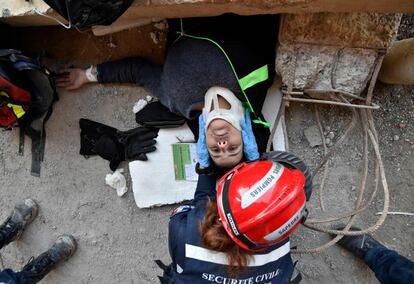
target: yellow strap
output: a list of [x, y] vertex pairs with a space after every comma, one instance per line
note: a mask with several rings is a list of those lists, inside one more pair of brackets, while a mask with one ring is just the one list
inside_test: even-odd
[[17, 118], [18, 118], [22, 117], [25, 113], [24, 108], [23, 110], [22, 106], [18, 105], [10, 104], [10, 103], [6, 105], [14, 110], [13, 111]]
[[[18, 118], [22, 117], [25, 113], [25, 111], [22, 106], [9, 103], [8, 102], [7, 106], [12, 109], [17, 118]], [[9, 96], [6, 92], [2, 91], [0, 93], [1, 96], [5, 96], [5, 97], [9, 98]]]

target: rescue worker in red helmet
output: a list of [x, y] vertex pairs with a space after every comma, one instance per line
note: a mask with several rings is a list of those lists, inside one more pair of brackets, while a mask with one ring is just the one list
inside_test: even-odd
[[[264, 160], [241, 164], [232, 169], [217, 182], [214, 176], [200, 174], [193, 202], [179, 207], [171, 215], [169, 226], [169, 251], [173, 262], [168, 266], [158, 263], [164, 270], [164, 275], [160, 278], [163, 283], [216, 283], [237, 284], [260, 283], [290, 283], [294, 265], [290, 255], [290, 243], [288, 237], [306, 217], [306, 200], [310, 193], [305, 194], [305, 187], [312, 184], [308, 170], [297, 156], [284, 152], [275, 152], [267, 156], [268, 160]], [[287, 162], [277, 162], [283, 156]], [[293, 161], [302, 163], [299, 167]], [[299, 168], [305, 168], [303, 172]]]

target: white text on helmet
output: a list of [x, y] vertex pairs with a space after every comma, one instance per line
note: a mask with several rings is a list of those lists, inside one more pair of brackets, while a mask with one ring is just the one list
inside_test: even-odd
[[231, 215], [231, 213], [227, 213], [226, 217], [227, 216], [228, 223], [230, 224], [232, 230], [235, 235], [239, 235], [239, 231], [237, 229], [233, 219]]
[[305, 203], [296, 214], [292, 217], [284, 224], [276, 230], [273, 232], [265, 236], [264, 239], [268, 241], [272, 241], [276, 240], [282, 236], [293, 227], [296, 223], [300, 221], [300, 220], [303, 216], [305, 212]]
[[273, 163], [271, 168], [264, 177], [251, 187], [251, 189], [246, 192], [242, 195], [242, 208], [244, 209], [246, 208], [255, 202], [271, 188], [274, 186], [282, 174], [284, 169], [281, 165], [277, 163]]

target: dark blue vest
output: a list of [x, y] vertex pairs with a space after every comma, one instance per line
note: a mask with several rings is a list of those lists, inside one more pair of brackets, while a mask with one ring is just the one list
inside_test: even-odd
[[227, 273], [227, 260], [224, 253], [212, 251], [204, 248], [201, 244], [200, 236], [198, 226], [204, 215], [205, 200], [196, 203], [194, 208], [188, 207], [171, 217], [170, 224], [170, 231], [169, 240], [170, 252], [173, 262], [166, 276], [169, 280], [165, 279], [164, 283], [187, 283], [242, 284], [256, 284], [288, 283], [293, 271], [293, 263], [290, 254], [290, 243], [287, 239], [276, 246], [262, 253], [253, 255], [248, 267], [236, 278], [229, 277]]

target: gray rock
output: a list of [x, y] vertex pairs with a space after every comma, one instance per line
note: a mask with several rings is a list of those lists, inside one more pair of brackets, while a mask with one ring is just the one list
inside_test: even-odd
[[319, 130], [316, 125], [313, 125], [305, 130], [304, 133], [305, 136], [311, 147], [315, 147], [321, 145], [322, 145], [322, 138], [321, 138]]

